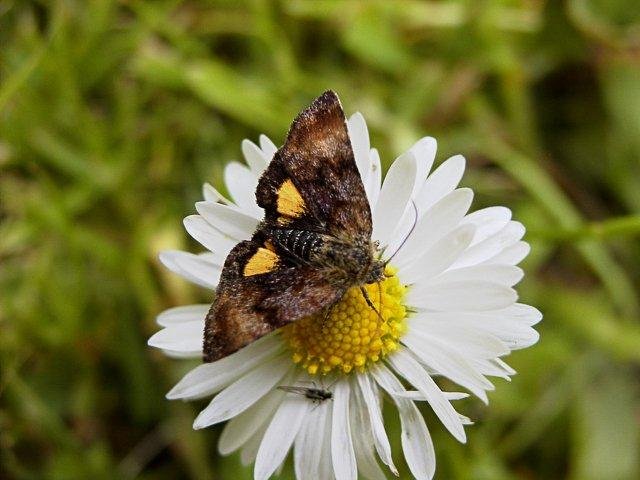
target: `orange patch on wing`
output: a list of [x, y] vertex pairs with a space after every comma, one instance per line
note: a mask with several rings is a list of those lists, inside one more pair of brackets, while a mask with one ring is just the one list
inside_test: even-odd
[[256, 252], [249, 260], [246, 264], [243, 271], [243, 276], [249, 276], [267, 273], [275, 269], [279, 262], [279, 257], [275, 252], [267, 248], [260, 247]]
[[298, 190], [290, 179], [286, 179], [277, 190], [277, 211], [282, 215], [287, 217], [296, 218], [303, 214], [305, 212], [306, 206], [304, 201]]

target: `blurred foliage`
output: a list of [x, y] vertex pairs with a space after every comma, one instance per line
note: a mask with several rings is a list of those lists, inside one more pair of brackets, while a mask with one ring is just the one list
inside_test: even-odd
[[[192, 212], [204, 180], [220, 185], [224, 163], [240, 156], [240, 141], [265, 132], [281, 143], [292, 117], [326, 87], [339, 91], [347, 112], [362, 111], [386, 164], [420, 137], [429, 134], [439, 139], [438, 161], [460, 151], [471, 166], [463, 182], [476, 190], [475, 206], [506, 204], [526, 226], [534, 250], [524, 265], [528, 275], [520, 289], [522, 299], [542, 309], [541, 343], [508, 359], [519, 373], [509, 385], [499, 379], [488, 408], [473, 399], [461, 404], [462, 411], [476, 420], [467, 445], [460, 445], [425, 411], [437, 446], [437, 479], [553, 479], [620, 480], [640, 478], [640, 298], [640, 7], [637, 0], [277, 1], [1, 0], [0, 9], [0, 477], [22, 479], [149, 478], [237, 479], [253, 477], [235, 456], [220, 458], [215, 447], [219, 427], [193, 433], [191, 423], [201, 405], [165, 401], [164, 394], [190, 364], [164, 358], [145, 344], [156, 328], [153, 317], [166, 307], [211, 299], [210, 293], [191, 286], [159, 267], [157, 253], [166, 248], [198, 249], [182, 230], [180, 219]], [[394, 413], [388, 412], [391, 433], [400, 431]]]

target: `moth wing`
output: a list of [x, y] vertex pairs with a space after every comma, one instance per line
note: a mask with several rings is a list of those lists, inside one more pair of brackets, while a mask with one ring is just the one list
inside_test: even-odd
[[345, 291], [335, 287], [327, 281], [323, 271], [305, 266], [291, 266], [284, 263], [272, 262], [264, 262], [265, 271], [257, 274], [254, 263], [264, 252], [264, 247], [253, 241], [244, 241], [235, 246], [226, 259], [221, 278], [213, 304], [206, 316], [203, 347], [204, 361], [211, 362], [227, 356], [272, 331], [298, 319], [315, 313], [338, 300]]
[[284, 146], [276, 152], [272, 161], [260, 180], [256, 191], [257, 203], [266, 210], [265, 223], [302, 230], [319, 231], [333, 235], [369, 241], [372, 228], [371, 213], [363, 183], [357, 168], [347, 129], [345, 116], [337, 96], [333, 91], [327, 91], [296, 117], [290, 129]]

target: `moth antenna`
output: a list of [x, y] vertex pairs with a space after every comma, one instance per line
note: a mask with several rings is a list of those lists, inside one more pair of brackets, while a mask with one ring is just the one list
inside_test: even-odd
[[396, 250], [384, 263], [385, 267], [395, 256], [402, 248], [413, 232], [417, 224], [418, 216], [418, 210], [415, 202], [411, 198], [411, 204], [414, 210], [414, 220], [412, 225], [409, 231], [400, 244]]

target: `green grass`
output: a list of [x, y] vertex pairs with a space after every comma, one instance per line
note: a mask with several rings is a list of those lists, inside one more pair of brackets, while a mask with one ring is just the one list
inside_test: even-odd
[[[527, 227], [533, 252], [523, 265], [528, 274], [520, 288], [521, 298], [544, 311], [540, 343], [507, 359], [519, 372], [510, 384], [498, 379], [487, 408], [474, 399], [461, 403], [461, 410], [475, 420], [467, 445], [460, 445], [425, 411], [436, 444], [439, 479], [525, 479], [620, 480], [640, 478], [640, 296], [640, 60], [640, 11], [635, 0], [381, 2], [377, 1], [86, 1], [4, 0], [0, 10], [0, 477], [21, 479], [182, 478], [253, 478], [250, 469], [240, 469], [238, 457], [220, 458], [215, 448], [219, 427], [193, 433], [191, 423], [202, 404], [167, 402], [163, 395], [191, 365], [163, 357], [146, 346], [157, 313], [171, 306], [210, 299], [210, 293], [187, 284], [158, 265], [157, 252], [169, 248], [198, 249], [182, 230], [181, 218], [193, 212], [204, 180], [221, 187], [221, 170], [227, 161], [240, 158], [240, 141], [266, 132], [279, 144], [295, 114], [327, 87], [339, 92], [347, 112], [362, 111], [386, 165], [420, 136], [431, 135], [439, 140], [438, 162], [457, 152], [466, 155], [470, 167], [462, 183], [476, 190], [475, 206], [506, 204]], [[389, 429], [398, 434], [397, 418], [389, 411]], [[288, 466], [281, 478], [293, 476]]]

